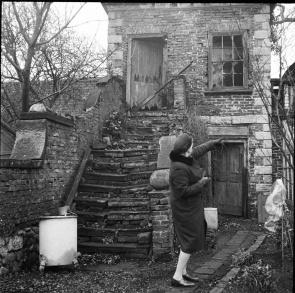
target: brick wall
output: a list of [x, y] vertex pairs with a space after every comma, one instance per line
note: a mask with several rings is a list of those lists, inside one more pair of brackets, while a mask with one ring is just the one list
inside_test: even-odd
[[90, 111], [80, 115], [70, 116], [73, 122], [73, 126], [64, 125], [57, 122], [47, 120], [47, 127], [48, 135], [43, 167], [39, 169], [21, 168], [1, 168], [0, 173], [0, 195], [1, 205], [0, 209], [1, 217], [9, 218], [18, 227], [26, 226], [37, 221], [39, 216], [46, 212], [55, 212], [56, 208], [61, 205], [62, 201], [71, 187], [73, 179], [84, 151], [88, 147], [100, 139], [98, 108], [94, 108]]

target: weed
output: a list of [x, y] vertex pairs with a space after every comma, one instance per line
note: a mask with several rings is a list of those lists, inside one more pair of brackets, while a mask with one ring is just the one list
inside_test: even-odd
[[230, 266], [236, 267], [246, 265], [250, 266], [249, 265], [253, 264], [253, 259], [254, 261], [253, 254], [253, 253], [246, 250], [246, 251], [242, 249], [239, 249], [238, 252], [233, 255], [232, 256], [232, 265]]
[[252, 266], [247, 266], [243, 269], [243, 273], [242, 278], [244, 282], [244, 286], [250, 291], [248, 292], [256, 293], [260, 292], [269, 293], [274, 292], [275, 284], [275, 279], [273, 271], [269, 265], [262, 265], [262, 262], [260, 258], [257, 262], [257, 263], [250, 265]]

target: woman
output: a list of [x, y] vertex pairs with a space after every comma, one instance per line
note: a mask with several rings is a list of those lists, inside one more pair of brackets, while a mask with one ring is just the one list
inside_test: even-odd
[[197, 282], [198, 278], [191, 276], [187, 271], [187, 265], [190, 255], [205, 248], [206, 233], [207, 225], [204, 216], [204, 207], [202, 197], [202, 189], [211, 179], [204, 176], [205, 173], [196, 160], [209, 151], [214, 149], [216, 145], [221, 143], [221, 139], [217, 140], [212, 140], [193, 148], [193, 140], [186, 132], [177, 137], [173, 149], [170, 154], [171, 163], [169, 179], [171, 194], [170, 200], [172, 212], [172, 216], [175, 228], [180, 244], [180, 252], [177, 267], [174, 275], [171, 281], [171, 286], [182, 287], [188, 287], [196, 285], [192, 282]]

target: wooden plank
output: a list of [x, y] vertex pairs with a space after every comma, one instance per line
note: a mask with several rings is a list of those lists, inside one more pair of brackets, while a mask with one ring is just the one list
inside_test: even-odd
[[131, 52], [133, 40], [132, 39], [128, 41], [128, 51], [127, 68], [127, 75], [126, 92], [126, 101], [127, 105], [131, 105], [131, 86], [130, 88], [131, 82], [131, 73], [132, 55], [132, 50]]
[[84, 155], [82, 160], [77, 174], [73, 184], [70, 192], [68, 196], [66, 201], [66, 205], [71, 206], [72, 203], [74, 198], [76, 195], [78, 186], [80, 181], [85, 167], [91, 152], [91, 148], [87, 148], [84, 153]]

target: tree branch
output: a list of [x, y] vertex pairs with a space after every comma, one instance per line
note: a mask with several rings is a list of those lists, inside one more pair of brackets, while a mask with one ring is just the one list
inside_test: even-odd
[[25, 40], [28, 44], [30, 44], [30, 40], [31, 41], [27, 35], [26, 34], [23, 26], [18, 13], [15, 5], [15, 2], [12, 2], [13, 9], [16, 17], [16, 19], [20, 28], [20, 31]]
[[280, 7], [280, 18], [282, 19], [275, 21], [273, 21], [273, 24], [280, 24], [288, 22], [295, 22], [295, 18], [293, 18], [285, 17], [285, 6], [281, 4], [278, 4], [275, 6]]
[[69, 24], [75, 17], [83, 7], [86, 3], [86, 1], [69, 20], [59, 29], [59, 31], [50, 38], [48, 40], [41, 42], [35, 44], [38, 46], [40, 46], [48, 43], [53, 39], [57, 37], [64, 29], [68, 27]]

